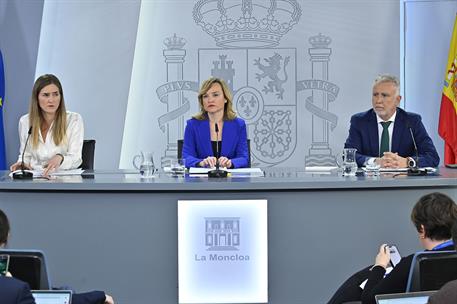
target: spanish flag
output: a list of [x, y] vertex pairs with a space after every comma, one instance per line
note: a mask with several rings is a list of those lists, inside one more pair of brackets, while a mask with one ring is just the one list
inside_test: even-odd
[[456, 15], [450, 46], [444, 82], [444, 88], [443, 88], [438, 132], [441, 137], [442, 137], [445, 142], [445, 151], [444, 164], [453, 164], [457, 163], [457, 17]]

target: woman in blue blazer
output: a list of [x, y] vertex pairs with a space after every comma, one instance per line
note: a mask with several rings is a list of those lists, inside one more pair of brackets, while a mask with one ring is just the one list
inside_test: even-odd
[[227, 85], [222, 79], [215, 78], [211, 78], [203, 82], [198, 95], [200, 112], [187, 121], [184, 137], [183, 152], [183, 157], [186, 163], [186, 167], [215, 167], [218, 160], [220, 167], [233, 168], [238, 168], [247, 167], [249, 158], [248, 151], [246, 125], [243, 119], [237, 118], [235, 113], [232, 108], [232, 95]]

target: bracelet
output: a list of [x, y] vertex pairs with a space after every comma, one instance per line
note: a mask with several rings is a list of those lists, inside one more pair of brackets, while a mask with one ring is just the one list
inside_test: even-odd
[[64, 160], [64, 156], [62, 154], [58, 153], [55, 155], [61, 156], [62, 160], [61, 159], [60, 166], [62, 164]]

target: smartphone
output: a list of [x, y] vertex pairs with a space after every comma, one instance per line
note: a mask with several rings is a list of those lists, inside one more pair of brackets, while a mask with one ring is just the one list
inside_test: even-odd
[[401, 258], [401, 256], [396, 245], [388, 245], [388, 246], [390, 253], [390, 263], [392, 267], [394, 267], [400, 262]]
[[5, 276], [8, 271], [9, 263], [10, 256], [8, 255], [0, 255], [0, 274], [1, 276]]

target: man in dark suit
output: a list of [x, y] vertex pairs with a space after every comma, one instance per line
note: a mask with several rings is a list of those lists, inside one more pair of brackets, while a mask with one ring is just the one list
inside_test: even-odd
[[[6, 276], [0, 275], [0, 304], [36, 304], [28, 284], [12, 277], [10, 273], [7, 273]], [[114, 304], [113, 298], [102, 291], [93, 291], [91, 292], [74, 294], [72, 298], [72, 304]], [[7, 243], [9, 235], [10, 229], [9, 221], [5, 213], [0, 209], [0, 248], [4, 247]]]
[[11, 277], [0, 276], [0, 295], [1, 303], [10, 304], [35, 304], [35, 301], [32, 295], [29, 287], [27, 283], [21, 281]]
[[419, 115], [407, 112], [399, 108], [401, 97], [399, 93], [399, 81], [394, 75], [380, 75], [374, 80], [372, 99], [372, 109], [352, 116], [349, 134], [345, 144], [345, 148], [357, 148], [357, 162], [358, 166], [377, 163], [382, 167], [391, 168], [424, 167], [436, 167], [439, 163], [439, 157], [434, 145], [425, 128]]

